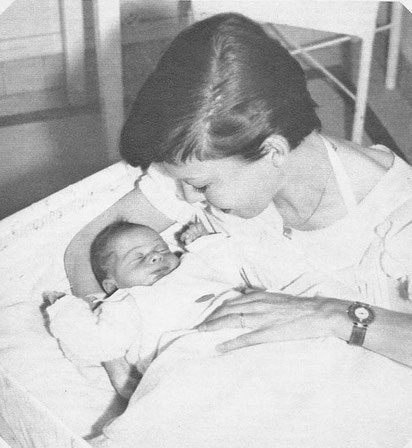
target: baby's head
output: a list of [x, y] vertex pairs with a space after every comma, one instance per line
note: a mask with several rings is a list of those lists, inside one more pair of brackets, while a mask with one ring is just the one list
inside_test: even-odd
[[90, 257], [92, 269], [97, 280], [108, 295], [120, 288], [126, 288], [141, 285], [151, 285], [175, 269], [180, 263], [179, 258], [171, 252], [168, 246], [158, 233], [149, 227], [124, 221], [118, 221], [106, 227], [97, 235], [90, 248]]

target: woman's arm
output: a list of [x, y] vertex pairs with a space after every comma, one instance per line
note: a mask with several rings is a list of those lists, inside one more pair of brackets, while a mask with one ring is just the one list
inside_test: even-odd
[[[253, 331], [219, 345], [218, 349], [223, 352], [246, 346], [268, 342], [305, 339], [332, 336], [348, 341], [352, 331], [353, 324], [347, 313], [350, 301], [327, 298], [316, 298], [298, 297], [285, 294], [262, 292], [254, 292], [225, 303], [211, 314], [198, 328], [201, 331], [213, 331], [217, 329], [231, 327], [247, 327]], [[376, 316], [374, 322], [369, 325], [363, 347], [401, 363], [412, 367], [412, 314], [396, 312], [377, 307], [373, 307]]]
[[151, 205], [139, 189], [133, 189], [87, 225], [78, 233], [74, 237], [67, 247], [64, 258], [66, 273], [70, 282], [73, 294], [79, 296], [84, 296], [101, 290], [101, 289], [94, 277], [90, 264], [89, 255], [90, 246], [94, 238], [104, 227], [117, 220], [121, 219], [140, 224], [146, 225], [159, 232], [165, 230], [175, 222], [168, 218]]

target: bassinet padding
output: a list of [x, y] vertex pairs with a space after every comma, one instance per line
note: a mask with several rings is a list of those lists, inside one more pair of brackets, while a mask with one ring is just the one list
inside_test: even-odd
[[[37, 400], [18, 383], [7, 375], [7, 372], [0, 368], [0, 387], [1, 391], [0, 410], [0, 433], [3, 440], [7, 441], [10, 448], [25, 446], [32, 447], [77, 448], [90, 448], [89, 444], [78, 436], [65, 425], [47, 408], [38, 400]], [[4, 448], [2, 444], [0, 439], [0, 447]], [[18, 426], [18, 433], [15, 432]]]
[[[70, 429], [82, 436], [90, 436], [98, 433], [102, 425], [122, 411], [122, 404], [118, 402], [102, 368], [89, 369], [86, 377], [84, 371], [80, 371], [63, 356], [56, 342], [47, 332], [40, 309], [42, 302], [41, 292], [48, 289], [69, 290], [69, 284], [64, 272], [63, 257], [66, 246], [73, 236], [88, 222], [131, 189], [139, 172], [123, 163], [119, 162], [7, 218], [0, 222], [0, 366], [15, 383], [21, 385], [20, 398], [24, 389], [31, 395], [30, 404], [38, 400]], [[55, 446], [40, 443], [36, 445], [25, 444], [25, 439], [18, 437], [25, 431], [30, 431], [32, 422], [27, 421], [24, 429], [21, 425], [25, 418], [20, 415], [25, 404], [20, 400], [14, 407], [7, 410], [16, 419], [10, 419], [10, 414], [4, 420], [9, 423], [15, 421], [17, 426], [8, 428], [17, 437], [21, 446]], [[0, 390], [0, 400], [9, 397], [2, 380]]]

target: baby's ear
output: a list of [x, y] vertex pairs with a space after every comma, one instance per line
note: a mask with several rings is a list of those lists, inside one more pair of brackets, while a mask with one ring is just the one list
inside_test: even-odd
[[105, 292], [109, 295], [113, 293], [117, 290], [117, 285], [116, 285], [114, 280], [112, 279], [104, 279], [102, 283], [102, 286]]

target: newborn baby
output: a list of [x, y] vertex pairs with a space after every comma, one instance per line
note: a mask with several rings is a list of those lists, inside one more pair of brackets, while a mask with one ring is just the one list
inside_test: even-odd
[[[317, 272], [306, 270], [308, 266], [301, 266], [293, 282], [282, 270], [282, 246], [272, 247], [265, 245], [246, 244], [219, 234], [203, 236], [189, 245], [194, 251], [185, 253], [180, 257], [173, 253], [158, 233], [148, 227], [127, 222], [118, 222], [104, 229], [96, 238], [91, 247], [91, 264], [96, 277], [107, 296], [92, 299], [92, 307], [84, 301], [72, 296], [65, 296], [56, 301], [48, 310], [51, 332], [57, 338], [68, 357], [82, 362], [103, 363], [116, 390], [125, 398], [129, 398], [136, 386], [140, 376], [136, 371], [143, 373], [154, 358], [170, 341], [170, 333], [190, 331], [226, 299], [238, 296], [245, 287], [297, 293], [302, 290], [305, 295], [315, 295], [326, 292], [331, 296], [338, 296], [346, 293], [345, 287]], [[186, 234], [185, 241], [191, 241], [203, 233], [202, 228], [195, 224]], [[93, 314], [96, 303], [101, 303]], [[248, 245], [255, 250], [245, 250]], [[241, 327], [241, 332], [250, 330]], [[259, 273], [266, 274], [259, 278]]]
[[[134, 366], [139, 363], [138, 369], [141, 373], [155, 355], [161, 334], [173, 330], [190, 329], [197, 323], [204, 310], [224, 292], [231, 291], [235, 296], [239, 294], [237, 287], [244, 286], [237, 266], [239, 259], [224, 250], [216, 260], [216, 252], [205, 248], [203, 257], [192, 253], [186, 253], [181, 256], [173, 252], [159, 234], [147, 226], [121, 221], [104, 228], [92, 243], [90, 254], [92, 269], [105, 294], [89, 296], [86, 301], [70, 296], [47, 298], [54, 304], [47, 309], [50, 320], [50, 329], [54, 336], [59, 339], [62, 347], [69, 358], [83, 361], [103, 363], [114, 387], [124, 398], [129, 398], [136, 386], [140, 377]], [[203, 226], [197, 223], [188, 227], [181, 237], [187, 244], [205, 233]], [[222, 274], [223, 269], [214, 269], [216, 262], [218, 266], [231, 266], [229, 274]], [[220, 235], [202, 236], [208, 240], [225, 237]]]

